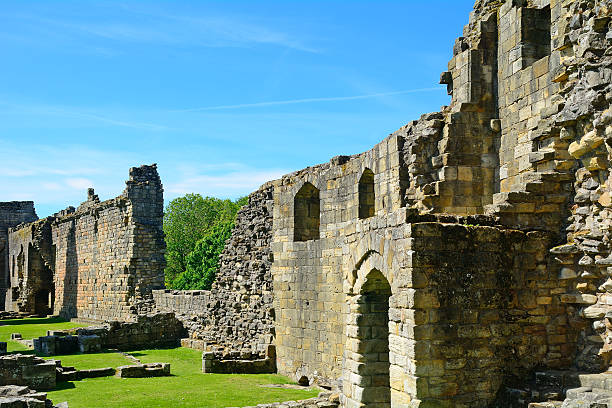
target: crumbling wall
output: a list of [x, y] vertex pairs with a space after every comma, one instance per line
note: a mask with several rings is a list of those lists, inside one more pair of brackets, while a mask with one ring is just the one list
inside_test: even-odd
[[52, 222], [52, 239], [56, 249], [54, 313], [70, 318], [95, 321], [108, 320], [124, 320], [132, 318], [138, 310], [138, 303], [151, 297], [151, 290], [163, 287], [165, 262], [163, 257], [165, 246], [162, 227], [163, 217], [163, 188], [155, 165], [130, 169], [130, 176], [123, 194], [116, 198], [101, 202], [91, 189], [88, 200], [81, 204], [76, 210], [70, 209], [56, 216]]
[[34, 347], [37, 352], [47, 355], [66, 354], [71, 354], [79, 351], [84, 352], [105, 349], [134, 350], [145, 348], [166, 347], [173, 347], [179, 345], [180, 339], [186, 334], [183, 324], [175, 317], [174, 313], [157, 313], [148, 315], [142, 314], [137, 316], [134, 321], [127, 322], [123, 321], [110, 321], [101, 326], [94, 326], [52, 331], [48, 335], [34, 339]]
[[156, 165], [131, 168], [125, 191], [119, 197], [102, 202], [91, 188], [88, 193], [88, 199], [77, 208], [71, 207], [35, 223], [21, 225], [10, 232], [10, 250], [11, 291], [6, 301], [11, 310], [45, 314], [52, 311], [66, 318], [75, 318], [92, 321], [133, 319], [138, 311], [147, 307], [151, 299], [151, 290], [163, 287], [165, 261], [164, 257], [165, 243], [163, 237], [163, 190]]
[[[551, 234], [536, 231], [528, 232], [490, 226], [462, 225], [442, 223], [411, 223], [410, 266], [404, 273], [411, 276], [414, 301], [408, 299], [408, 304], [413, 305], [416, 395], [427, 406], [487, 407], [501, 405], [490, 405], [505, 382], [525, 378], [533, 369], [543, 367], [562, 369], [572, 367], [576, 346], [577, 330], [569, 324], [567, 307], [561, 296], [567, 288], [567, 282], [560, 279], [547, 250], [551, 244]], [[405, 323], [397, 313], [397, 324], [390, 327], [391, 332], [405, 330]], [[410, 343], [403, 343], [402, 347], [411, 348]]]
[[55, 388], [56, 382], [56, 362], [53, 360], [48, 361], [33, 355], [12, 354], [0, 357], [0, 385], [14, 385], [27, 386], [37, 390], [51, 390]]
[[153, 291], [155, 305], [159, 311], [174, 311], [189, 331], [189, 335], [193, 339], [205, 342], [207, 349], [254, 356], [263, 358], [274, 337], [274, 316], [272, 283], [270, 267], [273, 259], [270, 247], [272, 224], [272, 185], [265, 185], [250, 195], [248, 204], [238, 211], [234, 229], [220, 257], [219, 270], [211, 291]]
[[6, 310], [33, 314], [46, 315], [51, 313], [53, 309], [53, 298], [54, 288], [53, 279], [54, 257], [54, 249], [52, 245], [50, 220], [45, 218], [9, 231], [9, 288], [6, 298]]
[[565, 3], [559, 12], [558, 37], [553, 43], [561, 61], [552, 70], [553, 80], [559, 83], [564, 100], [561, 110], [553, 119], [560, 138], [572, 160], [572, 164], [566, 222], [566, 244], [554, 248], [550, 251], [556, 256], [563, 277], [571, 286], [571, 291], [562, 298], [572, 307], [570, 317], [576, 326], [581, 328], [576, 366], [582, 370], [594, 372], [607, 370], [611, 362], [612, 342], [612, 261], [610, 239], [610, 230], [612, 226], [610, 163], [612, 148], [612, 85], [611, 30], [612, 4], [608, 1], [596, 1], [582, 2], [577, 1]]
[[10, 287], [9, 262], [8, 230], [22, 223], [31, 222], [37, 220], [38, 218], [34, 209], [34, 203], [31, 201], [0, 202], [0, 307], [4, 311], [6, 290]]
[[[425, 216], [406, 208], [388, 209], [378, 197], [375, 216], [358, 218], [360, 199], [359, 181], [365, 169], [374, 168], [374, 180], [385, 180], [390, 149], [378, 149], [376, 156], [371, 153], [353, 156], [339, 164], [330, 163], [288, 175], [274, 183], [273, 273], [275, 300], [277, 365], [279, 372], [297, 379], [306, 376], [320, 383], [342, 387], [344, 407], [374, 404], [485, 407], [493, 401], [504, 380], [524, 375], [536, 366], [563, 368], [571, 366], [577, 332], [568, 326], [567, 308], [559, 296], [568, 290], [547, 253], [555, 235], [538, 232], [523, 232], [498, 225], [496, 219], [484, 217]], [[305, 241], [296, 240], [293, 231], [296, 222], [295, 197], [306, 182], [320, 190], [320, 235]], [[385, 183], [374, 183], [374, 195], [401, 194], [399, 190], [385, 190]]]

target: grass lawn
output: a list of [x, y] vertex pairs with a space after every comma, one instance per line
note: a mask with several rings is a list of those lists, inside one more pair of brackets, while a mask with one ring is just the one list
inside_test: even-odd
[[58, 330], [84, 326], [86, 325], [66, 321], [57, 317], [50, 317], [46, 318], [32, 318], [8, 320], [4, 320], [0, 321], [0, 341], [7, 342], [7, 347], [9, 352], [22, 351], [30, 350], [27, 347], [17, 342], [10, 340], [11, 333], [21, 333], [24, 339], [29, 339], [46, 335], [47, 330]]
[[[259, 385], [291, 383], [283, 376], [265, 374], [251, 375], [202, 374], [201, 369], [201, 351], [184, 348], [145, 350], [129, 353], [144, 362], [167, 362], [171, 364], [171, 377], [131, 379], [122, 379], [114, 377], [106, 377], [58, 384], [59, 389], [48, 393], [48, 397], [56, 403], [68, 401], [70, 408], [88, 408], [92, 407], [105, 408], [127, 407], [135, 408], [174, 407], [220, 407], [253, 405], [264, 403], [310, 398], [317, 395], [319, 391], [312, 389], [301, 390], [263, 387]], [[71, 358], [90, 358], [91, 355], [71, 356]]]
[[99, 368], [111, 367], [115, 368], [119, 366], [135, 364], [134, 362], [118, 352], [110, 351], [104, 351], [99, 353], [85, 354], [80, 354], [60, 355], [44, 358], [49, 359], [60, 360], [63, 367], [74, 367], [80, 370]]

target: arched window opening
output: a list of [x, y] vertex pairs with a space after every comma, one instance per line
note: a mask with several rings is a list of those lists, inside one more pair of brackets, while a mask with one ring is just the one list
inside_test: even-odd
[[369, 169], [365, 169], [359, 181], [359, 186], [358, 190], [359, 196], [359, 218], [362, 219], [368, 218], [374, 216], [375, 212], [375, 202], [374, 179], [374, 173]]
[[294, 241], [303, 241], [319, 239], [320, 217], [320, 205], [319, 190], [310, 183], [305, 183], [299, 190], [294, 199]]

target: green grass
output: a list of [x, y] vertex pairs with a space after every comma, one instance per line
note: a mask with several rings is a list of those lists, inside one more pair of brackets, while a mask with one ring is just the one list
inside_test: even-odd
[[7, 342], [7, 348], [9, 352], [25, 351], [29, 350], [26, 346], [14, 341], [10, 340], [11, 333], [21, 333], [24, 339], [30, 339], [46, 335], [47, 330], [59, 330], [77, 327], [82, 327], [85, 325], [66, 321], [57, 317], [50, 317], [48, 318], [34, 318], [7, 320], [0, 321], [0, 341]]
[[[289, 389], [260, 387], [265, 384], [285, 384], [290, 382], [287, 378], [271, 374], [247, 375], [203, 374], [201, 370], [201, 351], [184, 348], [135, 351], [129, 353], [143, 362], [167, 362], [171, 364], [171, 377], [135, 379], [122, 379], [114, 377], [95, 378], [72, 382], [59, 383], [57, 389], [48, 393], [49, 398], [56, 402], [68, 401], [70, 408], [108, 408], [125, 407], [136, 408], [179, 407], [186, 408], [242, 406], [309, 398], [317, 395], [318, 391], [313, 389]], [[20, 332], [25, 339], [45, 335], [47, 330], [57, 330], [83, 326], [76, 323], [67, 322], [58, 318], [31, 318], [25, 319], [0, 321], [0, 341], [7, 341], [9, 351], [28, 351], [27, 347], [9, 340], [11, 333]], [[116, 352], [106, 351], [101, 353], [63, 355], [50, 358], [62, 360], [62, 365], [75, 367], [79, 369], [101, 368], [132, 364], [131, 360]]]
[[117, 352], [113, 351], [104, 351], [100, 353], [83, 354], [57, 355], [59, 356], [44, 357], [48, 359], [60, 360], [63, 367], [74, 367], [80, 370], [99, 368], [111, 367], [115, 368], [119, 366], [134, 364], [132, 360]]
[[[272, 374], [248, 375], [204, 374], [201, 371], [201, 351], [184, 348], [145, 350], [129, 353], [145, 362], [167, 362], [171, 364], [171, 377], [124, 379], [113, 377], [98, 378], [59, 384], [58, 390], [49, 392], [47, 396], [56, 403], [68, 401], [70, 408], [89, 408], [93, 406], [100, 408], [122, 407], [139, 408], [172, 407], [208, 407], [212, 408], [219, 407], [254, 405], [264, 403], [310, 398], [317, 395], [318, 391], [313, 389], [301, 390], [260, 387], [260, 385], [290, 383], [287, 378]], [[85, 359], [91, 355], [80, 355]], [[74, 359], [80, 358], [75, 354]]]

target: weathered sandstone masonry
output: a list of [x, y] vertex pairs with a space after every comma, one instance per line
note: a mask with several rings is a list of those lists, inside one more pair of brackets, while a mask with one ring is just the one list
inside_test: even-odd
[[[244, 324], [269, 310], [275, 327], [253, 332], [257, 338], [264, 332], [274, 336], [278, 370], [297, 379], [303, 377], [340, 388], [342, 406], [484, 407], [491, 406], [523, 406], [531, 400], [545, 397], [545, 391], [526, 392], [519, 383], [535, 376], [537, 387], [559, 378], [578, 378], [577, 372], [601, 372], [609, 368], [612, 348], [611, 208], [609, 172], [612, 120], [609, 106], [612, 99], [612, 3], [607, 0], [478, 0], [461, 37], [454, 43], [453, 56], [441, 78], [452, 98], [449, 106], [407, 124], [368, 151], [358, 155], [334, 157], [330, 162], [299, 171], [267, 184], [255, 194], [272, 194], [273, 202], [266, 205], [273, 226], [254, 236], [244, 229], [251, 222], [239, 218], [238, 231], [225, 252], [269, 242], [272, 263], [257, 264], [264, 282], [273, 279], [273, 303], [250, 304]], [[156, 292], [157, 307], [179, 309], [185, 320], [195, 322], [244, 307], [248, 296], [235, 303], [216, 303], [212, 292]], [[220, 279], [242, 289], [249, 269], [239, 262], [239, 273], [223, 272]], [[194, 337], [204, 349], [219, 339], [192, 323]], [[240, 341], [224, 342], [238, 354], [249, 333], [241, 331]], [[261, 202], [251, 201], [248, 212], [263, 208]]]
[[220, 269], [211, 291], [178, 291], [166, 290], [152, 291], [157, 309], [164, 312], [174, 312], [189, 331], [189, 341], [186, 345], [210, 351], [218, 351], [227, 358], [258, 359], [266, 359], [269, 346], [273, 342], [275, 310], [273, 304], [272, 280], [270, 268], [273, 258], [270, 246], [272, 235], [272, 186], [267, 184], [249, 196], [249, 203], [238, 212], [235, 227], [225, 249], [220, 256]]
[[[414, 210], [382, 205], [393, 202], [400, 190], [385, 190], [385, 176], [390, 173], [386, 156], [396, 145], [393, 136], [371, 151], [348, 159], [340, 166], [331, 163], [289, 175], [275, 183], [274, 230], [273, 244], [274, 262], [272, 268], [275, 295], [277, 364], [280, 373], [299, 378], [304, 375], [324, 383], [341, 385], [344, 406], [406, 406], [486, 406], [493, 401], [505, 378], [523, 376], [533, 368], [544, 365], [559, 368], [571, 366], [577, 333], [567, 325], [567, 308], [559, 297], [568, 290], [547, 253], [553, 238], [549, 232], [521, 231], [497, 225], [495, 218], [420, 215]], [[298, 218], [313, 214], [299, 211], [300, 189], [320, 190], [319, 236], [305, 241], [294, 240]], [[372, 167], [375, 177], [374, 192], [379, 211], [366, 218], [358, 218], [365, 189], [359, 187], [361, 176]]]
[[[264, 359], [275, 346], [278, 372], [337, 388], [343, 407], [520, 407], [549, 398], [563, 399], [567, 388], [583, 384], [609, 392], [603, 372], [609, 369], [612, 357], [612, 183], [609, 173], [612, 143], [612, 0], [478, 0], [441, 80], [452, 97], [449, 105], [407, 124], [364, 153], [335, 157], [329, 162], [294, 172], [261, 187], [238, 214], [236, 227], [221, 257], [221, 269], [211, 291], [162, 291], [161, 185], [153, 167], [134, 168], [124, 195], [100, 204], [94, 194], [80, 207], [9, 231], [8, 247], [11, 284], [6, 308], [42, 311], [43, 306], [67, 316], [98, 320], [132, 318], [138, 310], [175, 311], [190, 335], [182, 343], [206, 350], [205, 367], [229, 369]], [[46, 270], [52, 271], [52, 303], [43, 304]], [[591, 393], [584, 389], [567, 393], [569, 399]], [[600, 398], [594, 391], [586, 399]]]
[[165, 246], [162, 227], [163, 215], [163, 189], [155, 165], [130, 169], [130, 176], [123, 194], [116, 198], [101, 203], [91, 188], [87, 200], [76, 209], [72, 207], [44, 219], [9, 230], [9, 267], [11, 283], [6, 302], [6, 309], [34, 313], [54, 313], [65, 317], [96, 321], [109, 320], [130, 320], [151, 297], [151, 290], [163, 287], [164, 250]]
[[21, 202], [4, 202], [0, 203], [0, 309], [4, 310], [6, 290], [10, 285], [8, 254], [9, 250], [8, 239], [8, 229], [15, 227], [20, 224], [37, 220], [38, 218], [34, 209], [34, 203], [30, 201], [25, 201]]

